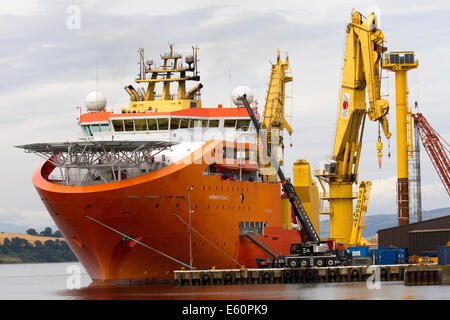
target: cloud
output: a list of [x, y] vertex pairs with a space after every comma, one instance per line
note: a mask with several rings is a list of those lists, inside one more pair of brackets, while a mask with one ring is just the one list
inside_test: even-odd
[[0, 4], [0, 16], [4, 16], [8, 15], [13, 16], [31, 16], [42, 12], [42, 8], [39, 4], [39, 1], [2, 1]]
[[[395, 176], [383, 179], [377, 179], [372, 182], [372, 186], [370, 194], [370, 197], [367, 214], [397, 214], [397, 177]], [[421, 192], [422, 206], [422, 210], [426, 211], [450, 206], [450, 201], [446, 192], [441, 182], [436, 182], [434, 183], [426, 184], [422, 185]], [[411, 197], [409, 201], [414, 201]]]

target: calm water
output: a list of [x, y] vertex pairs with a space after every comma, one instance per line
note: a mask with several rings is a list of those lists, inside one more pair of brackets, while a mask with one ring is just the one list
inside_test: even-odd
[[[417, 299], [450, 300], [450, 286], [416, 286], [412, 287], [404, 286], [402, 282], [382, 282], [380, 289], [369, 290], [365, 282], [359, 283], [303, 284], [281, 284], [261, 285], [190, 287], [181, 287], [170, 285], [161, 285], [114, 288], [88, 288], [90, 279], [79, 263], [49, 263], [47, 264], [12, 264], [0, 265], [0, 300], [51, 300], [66, 299], [70, 300], [125, 299], [178, 300], [267, 300], [271, 299], [292, 300], [314, 300], [359, 299], [376, 300], [380, 299], [397, 300], [412, 300]], [[74, 265], [81, 269], [81, 289], [68, 289], [67, 285], [69, 277], [68, 268]]]

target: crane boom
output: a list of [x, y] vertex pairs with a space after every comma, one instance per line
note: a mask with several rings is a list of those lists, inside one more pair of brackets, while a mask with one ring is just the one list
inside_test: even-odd
[[[271, 74], [267, 92], [264, 110], [261, 122], [261, 127], [268, 133], [266, 134], [268, 150], [269, 148], [277, 159], [279, 156], [279, 145], [283, 146], [282, 135], [281, 135], [285, 128], [289, 135], [292, 135], [292, 129], [291, 127], [285, 118], [284, 109], [285, 111], [285, 91], [286, 83], [291, 82], [293, 78], [287, 75], [289, 67], [289, 60], [287, 55], [284, 63], [281, 59], [279, 49], [277, 49], [277, 58], [276, 63], [271, 64]], [[269, 164], [263, 167], [263, 173], [267, 176], [269, 182], [277, 182], [277, 174], [274, 168]], [[283, 165], [283, 161], [280, 159], [277, 160], [278, 165]]]
[[[302, 205], [300, 200], [297, 195], [293, 186], [290, 182], [285, 176], [281, 168], [278, 164], [276, 159], [267, 145], [267, 140], [263, 132], [260, 130], [261, 128], [259, 121], [256, 118], [253, 111], [250, 106], [246, 98], [246, 95], [244, 94], [241, 99], [255, 127], [263, 145], [267, 152], [274, 168], [276, 168], [278, 176], [281, 182], [282, 187], [288, 198], [292, 206], [292, 209], [296, 217], [305, 231], [308, 241], [316, 243], [320, 242], [320, 239], [308, 217], [305, 210]], [[301, 240], [305, 243], [304, 239]]]
[[422, 142], [432, 162], [434, 167], [440, 178], [447, 192], [450, 197], [450, 163], [448, 155], [449, 149], [448, 150], [449, 145], [444, 139], [440, 138], [439, 134], [433, 129], [424, 116], [420, 113], [415, 113], [417, 114], [412, 114], [414, 121], [415, 125], [418, 129]]
[[369, 181], [361, 181], [359, 186], [358, 193], [357, 201], [355, 211], [353, 218], [353, 223], [351, 236], [350, 241], [350, 246], [360, 245], [361, 241], [362, 233], [364, 226], [367, 209], [368, 201], [369, 201], [370, 191], [372, 183]]

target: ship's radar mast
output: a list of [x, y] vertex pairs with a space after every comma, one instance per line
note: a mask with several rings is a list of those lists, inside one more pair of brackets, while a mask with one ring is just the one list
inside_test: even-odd
[[[187, 92], [186, 85], [186, 81], [200, 81], [197, 53], [199, 48], [195, 46], [192, 47], [192, 54], [185, 57], [185, 65], [183, 62], [183, 57], [180, 53], [174, 52], [174, 45], [169, 43], [170, 51], [160, 55], [161, 61], [160, 65], [151, 59], [145, 59], [144, 49], [140, 48], [138, 51], [139, 55], [139, 72], [135, 81], [139, 85], [147, 85], [147, 88], [139, 87], [135, 88], [133, 85], [129, 85], [124, 88], [130, 96], [130, 102], [128, 108], [123, 108], [122, 113], [168, 112], [190, 108], [201, 107], [200, 89], [204, 86], [200, 83], [196, 85]], [[171, 92], [171, 86], [173, 82], [178, 84], [177, 92]], [[156, 91], [158, 83], [162, 83], [162, 89], [160, 93]]]

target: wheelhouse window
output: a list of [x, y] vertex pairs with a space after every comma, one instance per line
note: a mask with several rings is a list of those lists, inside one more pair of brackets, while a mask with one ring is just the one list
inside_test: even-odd
[[148, 129], [149, 131], [153, 131], [158, 130], [157, 124], [157, 120], [155, 119], [147, 119], [148, 125]]
[[110, 132], [110, 128], [109, 124], [102, 124], [100, 125], [101, 127], [101, 131], [104, 132]]
[[159, 130], [168, 130], [169, 124], [169, 119], [167, 118], [158, 118], [158, 126]]
[[100, 125], [98, 124], [92, 124], [90, 127], [92, 133], [100, 132]]
[[209, 120], [209, 127], [211, 128], [215, 128], [219, 127], [219, 120]]
[[232, 119], [225, 119], [224, 122], [224, 127], [227, 128], [235, 128], [236, 126], [236, 120]]
[[198, 127], [200, 124], [200, 120], [198, 119], [190, 119], [189, 127], [191, 128]]
[[175, 130], [179, 128], [180, 122], [180, 118], [171, 118], [170, 128], [171, 130]]
[[208, 120], [201, 120], [202, 122], [202, 127], [208, 127]]
[[250, 124], [250, 120], [237, 120], [237, 129], [244, 130], [242, 131], [247, 131], [249, 128]]
[[123, 120], [121, 119], [119, 120], [112, 120], [112, 124], [113, 124], [114, 131], [119, 132], [120, 132], [124, 131]]
[[83, 132], [85, 136], [92, 136], [92, 135], [89, 125], [82, 125], [81, 127]]
[[146, 119], [136, 119], [134, 120], [135, 130], [138, 131], [145, 131], [147, 130], [147, 126]]
[[189, 119], [184, 118], [180, 120], [180, 129], [188, 128], [189, 126]]
[[126, 119], [125, 121], [124, 119], [125, 131], [134, 131], [133, 119]]

